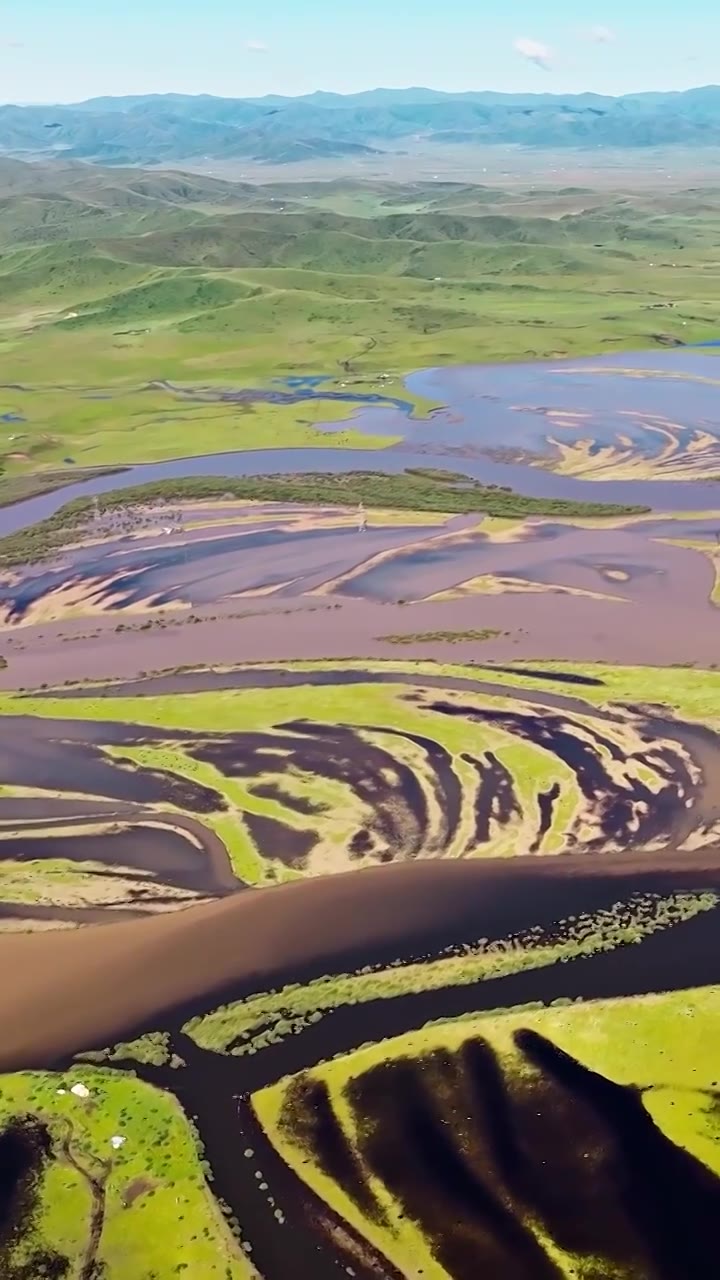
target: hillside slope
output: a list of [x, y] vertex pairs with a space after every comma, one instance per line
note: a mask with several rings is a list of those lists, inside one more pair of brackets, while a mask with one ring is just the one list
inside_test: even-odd
[[607, 321], [627, 307], [653, 309], [679, 281], [678, 268], [704, 273], [692, 283], [696, 302], [677, 322], [706, 323], [703, 296], [713, 282], [707, 266], [720, 239], [720, 192], [714, 189], [630, 195], [569, 188], [514, 193], [465, 183], [433, 182], [402, 185], [343, 182], [256, 186], [167, 171], [105, 168], [66, 160], [43, 164], [0, 159], [0, 320], [7, 329], [30, 322], [32, 328], [131, 327], [201, 324], [210, 331], [267, 332], [294, 326], [377, 334], [385, 327], [423, 334], [476, 326], [490, 290], [505, 310], [518, 293], [518, 323], [530, 325], [541, 301], [532, 297], [541, 288], [547, 305], [541, 323], [549, 324], [548, 286], [566, 314], [571, 293], [597, 292], [597, 279], [604, 279], [614, 302], [607, 307]]

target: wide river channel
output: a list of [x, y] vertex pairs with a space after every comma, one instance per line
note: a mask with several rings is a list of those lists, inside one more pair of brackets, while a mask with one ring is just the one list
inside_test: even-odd
[[[197, 401], [250, 402], [280, 395], [285, 403], [307, 403], [315, 397], [353, 405], [351, 425], [366, 434], [398, 437], [398, 443], [380, 450], [332, 447], [333, 431], [348, 426], [348, 419], [324, 425], [329, 445], [298, 449], [244, 450], [132, 465], [120, 473], [103, 475], [0, 509], [0, 535], [16, 531], [49, 516], [72, 499], [171, 478], [205, 475], [242, 476], [289, 472], [370, 470], [394, 473], [418, 465], [457, 470], [489, 484], [505, 485], [525, 494], [578, 500], [647, 505], [659, 511], [708, 510], [720, 507], [720, 362], [719, 355], [688, 348], [640, 355], [627, 354], [522, 365], [462, 366], [417, 371], [406, 378], [407, 391], [437, 406], [425, 414], [413, 414], [404, 401], [380, 395], [325, 390], [325, 379], [275, 379], [273, 389], [201, 388]], [[718, 479], [630, 479], [590, 480], [555, 473], [542, 463], [552, 451], [552, 441], [591, 441], [590, 453], [605, 446], [621, 447], [647, 464], [647, 475], [674, 440], [675, 456], [692, 459], [699, 438], [709, 441], [709, 457]], [[183, 387], [183, 401], [193, 400], [193, 390]], [[526, 460], [504, 459], [517, 454]]]

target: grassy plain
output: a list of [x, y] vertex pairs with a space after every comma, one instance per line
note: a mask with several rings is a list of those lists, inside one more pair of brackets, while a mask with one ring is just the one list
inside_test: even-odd
[[164, 381], [213, 389], [264, 386], [276, 375], [330, 375], [329, 388], [394, 395], [413, 402], [401, 383], [408, 370], [437, 364], [522, 359], [646, 348], [661, 342], [693, 342], [716, 336], [717, 270], [714, 251], [720, 220], [717, 192], [634, 194], [589, 191], [568, 205], [567, 194], [545, 192], [541, 208], [522, 190], [489, 207], [487, 189], [462, 184], [437, 207], [437, 189], [430, 183], [373, 200], [350, 183], [342, 212], [325, 208], [316, 184], [277, 199], [261, 187], [244, 196], [248, 208], [160, 202], [142, 218], [120, 206], [96, 210], [91, 220], [73, 218], [74, 202], [57, 199], [38, 222], [26, 198], [0, 224], [0, 354], [3, 370], [0, 416], [8, 415], [2, 461], [7, 479], [44, 469], [125, 463], [236, 449], [316, 445], [377, 447], [388, 441], [359, 433], [352, 424], [328, 438], [317, 424], [349, 415], [352, 406], [309, 400], [297, 405], [184, 402], [160, 385]]
[[[342, 661], [342, 670], [467, 678], [505, 684], [510, 691], [525, 688], [577, 697], [595, 706], [616, 702], [634, 704], [664, 704], [684, 717], [702, 722], [709, 716], [712, 720], [720, 719], [720, 670], [689, 667], [622, 666], [610, 664], [543, 660], [539, 663], [519, 661], [510, 666], [450, 663], [408, 658], [377, 661], [350, 659]], [[48, 711], [49, 699], [9, 693], [0, 694], [0, 711], [25, 707], [30, 714], [61, 714], [61, 708], [74, 705], [66, 701], [56, 703], [53, 712]], [[98, 701], [85, 698], [75, 704], [75, 714], [111, 718], [104, 710], [112, 684], [100, 684]], [[311, 674], [315, 671], [337, 670], [338, 660], [322, 660], [299, 660], [291, 664], [292, 670]], [[135, 714], [151, 703], [143, 697], [134, 701]], [[263, 669], [283, 670], [288, 663], [262, 663]], [[175, 699], [153, 699], [168, 705], [168, 709], [179, 706]], [[118, 716], [122, 707], [128, 708], [128, 699], [124, 698], [115, 705]], [[257, 691], [260, 698], [269, 691]], [[226, 692], [216, 695], [221, 701]]]
[[[248, 1280], [253, 1274], [211, 1194], [201, 1166], [203, 1153], [190, 1123], [172, 1095], [127, 1074], [84, 1065], [63, 1073], [25, 1072], [0, 1077], [0, 1127], [21, 1116], [35, 1117], [48, 1126], [52, 1142], [50, 1161], [45, 1165], [39, 1188], [40, 1201], [31, 1236], [22, 1240], [22, 1250], [51, 1249], [70, 1259], [70, 1276], [78, 1275], [88, 1246], [93, 1201], [88, 1178], [103, 1173], [103, 1162], [109, 1162], [101, 1240], [96, 1260], [114, 1280], [138, 1280], [139, 1276], [168, 1280], [183, 1273], [222, 1280]], [[89, 1098], [77, 1097], [69, 1091], [77, 1084], [89, 1089]], [[112, 1137], [125, 1139], [119, 1149], [113, 1149]]]
[[[402, 1054], [419, 1056], [436, 1046], [456, 1047], [474, 1031], [491, 1039], [503, 1053], [511, 1052], [511, 1034], [522, 1027], [532, 1027], [591, 1068], [622, 1084], [654, 1085], [701, 1094], [713, 1087], [718, 1067], [718, 1045], [714, 1037], [705, 1053], [703, 1043], [708, 1025], [720, 1028], [720, 987], [710, 986], [691, 990], [567, 1004], [536, 1010], [499, 1010], [428, 1026], [394, 1040], [384, 1041], [317, 1068], [337, 1087], [374, 1063]], [[674, 1140], [691, 1149], [694, 1128], [687, 1128], [688, 1114], [683, 1108], [675, 1116], [671, 1098], [663, 1099], [660, 1093], [651, 1103], [656, 1121], [672, 1126]], [[703, 1148], [707, 1164], [720, 1173], [720, 1151], [714, 1142]], [[709, 1100], [698, 1095], [691, 1110], [712, 1111]]]

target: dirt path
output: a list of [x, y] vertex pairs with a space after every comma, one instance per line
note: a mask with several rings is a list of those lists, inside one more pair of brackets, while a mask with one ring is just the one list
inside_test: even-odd
[[100, 1172], [96, 1173], [85, 1167], [73, 1151], [72, 1142], [72, 1126], [68, 1120], [66, 1132], [60, 1138], [60, 1146], [64, 1158], [84, 1181], [89, 1190], [92, 1205], [88, 1237], [77, 1280], [95, 1280], [97, 1258], [105, 1220], [106, 1192], [107, 1182], [112, 1169], [112, 1161], [95, 1158]]

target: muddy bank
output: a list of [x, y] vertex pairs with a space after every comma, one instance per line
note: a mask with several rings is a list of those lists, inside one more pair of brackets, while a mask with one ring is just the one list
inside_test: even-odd
[[[103, 822], [110, 824], [102, 829], [78, 816], [49, 819], [38, 818], [32, 802], [26, 802], [25, 819], [16, 818], [13, 834], [4, 836], [0, 848], [3, 861], [22, 863], [61, 859], [71, 864], [93, 863], [92, 877], [118, 877], [130, 883], [137, 872], [135, 893], [141, 898], [148, 882], [163, 883], [211, 896], [239, 890], [243, 885], [233, 875], [224, 845], [214, 832], [199, 822], [184, 815], [130, 806], [120, 812], [105, 812]], [[8, 811], [0, 801], [0, 821], [6, 820]], [[37, 804], [40, 813], [44, 806], [41, 799]], [[66, 835], [62, 828], [71, 829]]]
[[[674, 533], [672, 519], [651, 522], [653, 537], [641, 522], [618, 528], [584, 528], [537, 520], [484, 531], [475, 517], [458, 517], [433, 525], [395, 523], [395, 517], [370, 516], [367, 530], [358, 531], [358, 513], [265, 505], [255, 509], [240, 505], [233, 519], [223, 507], [204, 511], [218, 522], [209, 528], [142, 529], [131, 537], [116, 529], [42, 567], [29, 567], [0, 579], [0, 614], [6, 625], [0, 640], [0, 687], [38, 687], [52, 669], [55, 684], [80, 678], [125, 677], [174, 665], [249, 660], [394, 656], [393, 638], [406, 635], [418, 655], [469, 661], [479, 655], [490, 661], [561, 659], [663, 664], [693, 662], [710, 665], [720, 652], [720, 610], [711, 602], [716, 570], [708, 554], [657, 540]], [[710, 548], [712, 521], [698, 522]], [[471, 637], [478, 629], [488, 636], [482, 644]], [[678, 523], [692, 532], [692, 520]]]
[[[430, 522], [427, 529], [413, 524], [384, 527], [379, 519], [362, 534], [357, 531], [358, 518], [342, 513], [326, 517], [329, 527], [323, 527], [323, 509], [301, 508], [296, 511], [280, 511], [262, 527], [225, 525], [204, 530], [167, 529], [143, 535], [120, 534], [61, 553], [58, 563], [22, 570], [0, 581], [0, 614], [8, 627], [43, 613], [95, 616], [104, 611], [121, 616], [128, 611], [179, 604], [195, 606], [246, 596], [274, 594], [286, 599], [321, 588], [327, 580], [351, 571], [364, 560], [437, 535], [442, 531]], [[455, 527], [458, 521], [448, 521], [449, 530]], [[160, 510], [156, 523], [164, 521]]]
[[[37, 788], [51, 794], [37, 796], [0, 795], [0, 856], [12, 885], [18, 879], [12, 868], [26, 867], [26, 902], [15, 902], [12, 887], [3, 902], [0, 881], [0, 916], [41, 919], [33, 899], [33, 882], [37, 882], [38, 901], [45, 904], [48, 919], [96, 920], [106, 911], [108, 919], [116, 919], [119, 909], [140, 914], [145, 910], [177, 909], [195, 898], [217, 897], [244, 887], [234, 875], [224, 843], [201, 816], [227, 810], [225, 795], [166, 770], [143, 767], [129, 758], [108, 753], [105, 748], [163, 743], [163, 735], [146, 728], [139, 733], [130, 726], [6, 716], [0, 748], [0, 773], [7, 788]], [[58, 915], [53, 915], [53, 900], [58, 902]]]

